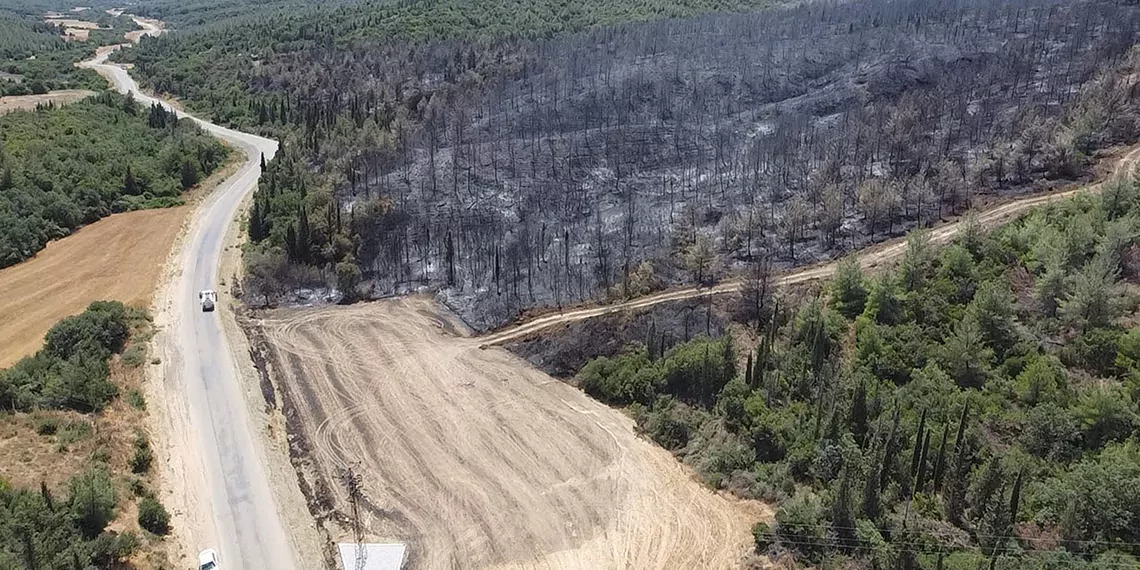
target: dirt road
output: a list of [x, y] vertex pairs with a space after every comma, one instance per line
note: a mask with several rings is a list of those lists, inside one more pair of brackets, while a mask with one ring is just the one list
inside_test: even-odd
[[[166, 469], [180, 487], [180, 504], [185, 509], [181, 519], [197, 548], [216, 547], [226, 567], [243, 569], [268, 568], [287, 570], [294, 568], [296, 553], [283, 524], [266, 470], [265, 449], [257, 443], [251, 413], [239, 380], [237, 365], [216, 313], [202, 313], [197, 303], [198, 290], [219, 288], [217, 274], [227, 229], [245, 196], [254, 189], [260, 173], [260, 159], [271, 159], [277, 150], [277, 142], [228, 129], [191, 117], [203, 128], [245, 154], [245, 164], [230, 178], [221, 184], [197, 209], [186, 237], [174, 255], [175, 275], [161, 293], [155, 307], [155, 322], [162, 330], [155, 340], [156, 351], [161, 355], [161, 390], [169, 405], [163, 417], [177, 453], [167, 458], [178, 465]], [[83, 64], [98, 71], [120, 92], [130, 92], [142, 105], [165, 104], [141, 92], [126, 70], [106, 62], [109, 50], [100, 50], [97, 57]], [[179, 110], [179, 117], [190, 117]]]
[[[548, 328], [617, 312], [640, 309], [668, 302], [740, 291], [743, 283], [733, 279], [708, 288], [694, 287], [663, 292], [621, 303], [578, 309], [556, 314], [550, 314], [485, 335], [481, 339], [484, 346], [500, 344], [524, 337]], [[984, 228], [992, 228], [1017, 218], [1033, 208], [1074, 196], [1078, 193], [1099, 191], [1101, 182], [1089, 186], [1057, 193], [1028, 196], [1002, 203], [976, 213], [977, 222]], [[898, 261], [906, 251], [906, 239], [900, 238], [873, 245], [855, 253], [861, 265], [867, 269]], [[834, 274], [838, 262], [834, 261], [796, 269], [785, 273], [777, 278], [777, 284], [786, 285], [825, 279]], [[930, 235], [932, 243], [943, 244], [951, 242], [961, 230], [963, 221], [957, 220], [933, 228]], [[1132, 148], [1118, 159], [1113, 171], [1113, 176], [1132, 171], [1140, 160], [1140, 146]]]
[[750, 543], [750, 524], [770, 515], [762, 505], [721, 497], [698, 482], [668, 452], [636, 436], [629, 417], [540, 372], [502, 349], [482, 351], [448, 312], [423, 296], [353, 306], [279, 310], [262, 320], [286, 403], [300, 414], [303, 435], [339, 509], [347, 513], [346, 495], [338, 482], [338, 469], [352, 466], [363, 476], [366, 526], [370, 540], [406, 540], [412, 552], [409, 569], [582, 570], [614, 569], [667, 570], [690, 568], [717, 570], [735, 567]]

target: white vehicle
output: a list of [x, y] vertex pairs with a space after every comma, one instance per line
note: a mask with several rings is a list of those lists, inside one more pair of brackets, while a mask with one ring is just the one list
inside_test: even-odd
[[199, 570], [217, 570], [220, 568], [218, 564], [218, 553], [213, 549], [205, 549], [198, 556]]
[[204, 290], [199, 292], [199, 297], [203, 312], [211, 312], [215, 310], [216, 296], [216, 292], [213, 290]]

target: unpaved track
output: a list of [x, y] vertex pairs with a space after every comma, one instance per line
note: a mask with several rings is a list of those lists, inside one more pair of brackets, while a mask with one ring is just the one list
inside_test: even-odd
[[301, 417], [302, 431], [320, 472], [336, 497], [337, 509], [348, 512], [346, 496], [338, 481], [338, 469], [353, 466], [363, 477], [366, 529], [371, 540], [406, 540], [412, 552], [410, 569], [581, 570], [634, 569], [638, 570], [721, 569], [736, 567], [750, 544], [750, 524], [772, 515], [763, 505], [722, 497], [702, 485], [666, 451], [636, 436], [630, 418], [537, 370], [503, 350], [480, 350], [450, 315], [430, 299], [417, 296], [354, 306], [280, 310], [266, 314], [261, 325], [269, 343], [282, 394]]
[[[270, 160], [279, 148], [275, 141], [220, 127], [177, 111], [178, 116], [191, 118], [204, 129], [245, 154], [245, 164], [205, 199], [193, 217], [186, 236], [173, 258], [177, 272], [161, 293], [155, 307], [155, 322], [162, 329], [155, 342], [162, 364], [160, 392], [168, 399], [163, 421], [171, 436], [170, 449], [178, 451], [166, 473], [180, 487], [178, 504], [190, 510], [175, 521], [185, 523], [195, 549], [217, 547], [225, 568], [290, 570], [296, 566], [294, 547], [285, 530], [265, 467], [265, 449], [258, 444], [251, 413], [240, 382], [237, 362], [228, 344], [217, 313], [202, 313], [197, 302], [197, 291], [218, 288], [218, 269], [228, 227], [244, 198], [255, 188], [260, 172], [260, 159]], [[130, 92], [141, 104], [170, 106], [141, 92], [125, 69], [105, 62], [111, 50], [100, 49], [96, 58], [81, 65], [98, 70], [119, 92]]]
[[[539, 317], [527, 322], [505, 328], [481, 337], [484, 346], [506, 343], [552, 327], [612, 313], [646, 308], [663, 303], [740, 291], [744, 283], [738, 280], [731, 280], [706, 288], [687, 288], [663, 292], [616, 304], [584, 308]], [[1080, 188], [1048, 194], [1028, 196], [1000, 204], [976, 213], [976, 220], [982, 228], [992, 228], [1012, 220], [1033, 208], [1071, 197], [1082, 192], [1094, 193], [1100, 190], [1101, 182]], [[872, 268], [899, 260], [906, 251], [906, 240], [902, 237], [871, 246], [854, 253], [863, 268]], [[784, 273], [775, 282], [782, 286], [829, 278], [834, 274], [838, 260], [797, 269]], [[940, 244], [950, 243], [963, 228], [963, 221], [957, 220], [932, 228], [930, 235], [932, 243]], [[1132, 148], [1118, 160], [1113, 171], [1114, 176], [1132, 171], [1140, 160], [1140, 146]]]

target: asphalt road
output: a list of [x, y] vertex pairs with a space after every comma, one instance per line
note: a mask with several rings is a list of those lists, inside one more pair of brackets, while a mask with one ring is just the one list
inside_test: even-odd
[[[295, 566], [293, 553], [280, 519], [264, 465], [255, 442], [251, 419], [239, 382], [239, 375], [217, 312], [203, 313], [198, 302], [198, 290], [218, 288], [218, 269], [227, 229], [245, 196], [255, 188], [260, 172], [261, 157], [270, 160], [279, 148], [276, 141], [224, 128], [178, 111], [247, 156], [241, 169], [219, 186], [196, 213], [181, 253], [181, 271], [170, 289], [175, 298], [168, 308], [169, 333], [177, 346], [177, 355], [165, 361], [166, 375], [178, 375], [176, 385], [185, 386], [193, 430], [197, 433], [211, 496], [212, 509], [222, 567], [228, 569], [259, 569], [292, 570]], [[110, 79], [119, 92], [130, 92], [142, 105], [164, 104], [143, 94], [125, 69], [106, 63], [106, 53], [87, 63]], [[223, 303], [219, 303], [219, 310], [227, 310]]]

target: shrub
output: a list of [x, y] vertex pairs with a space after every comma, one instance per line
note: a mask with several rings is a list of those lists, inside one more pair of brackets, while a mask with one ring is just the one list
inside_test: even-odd
[[770, 525], [764, 522], [758, 522], [753, 525], [752, 530], [755, 552], [759, 554], [765, 553], [772, 542], [773, 536]]
[[790, 549], [798, 552], [810, 560], [817, 561], [824, 551], [826, 547], [821, 522], [825, 513], [820, 498], [810, 491], [799, 491], [792, 499], [783, 504], [776, 514], [776, 529], [775, 534], [779, 541]]
[[627, 405], [636, 402], [646, 404], [652, 403], [664, 384], [663, 374], [659, 366], [649, 360], [647, 350], [642, 346], [613, 358], [600, 357], [589, 362], [580, 372], [578, 376], [579, 384], [585, 392], [604, 402], [615, 405]]
[[1103, 377], [1114, 376], [1118, 371], [1116, 364], [1120, 339], [1124, 335], [1116, 329], [1096, 328], [1085, 332], [1073, 342], [1069, 348], [1069, 358], [1073, 363], [1098, 376]]
[[1081, 426], [1077, 419], [1068, 410], [1051, 403], [1046, 403], [1033, 408], [1028, 414], [1020, 439], [1027, 451], [1041, 458], [1056, 461], [1066, 461], [1078, 455], [1081, 436]]
[[61, 431], [59, 438], [60, 443], [64, 445], [69, 445], [73, 443], [90, 437], [92, 433], [92, 425], [88, 422], [84, 420], [77, 420], [69, 422]]
[[130, 532], [119, 534], [109, 531], [101, 534], [90, 543], [92, 562], [102, 568], [117, 567], [132, 556], [141, 544], [137, 534]]
[[146, 473], [149, 469], [153, 460], [153, 453], [148, 440], [144, 434], [138, 434], [134, 444], [134, 452], [129, 462], [130, 467], [132, 472], [138, 474]]
[[131, 390], [127, 395], [127, 403], [133, 408], [139, 410], [146, 410], [146, 404], [145, 397], [137, 390]]
[[59, 427], [59, 422], [58, 418], [52, 417], [42, 417], [36, 420], [36, 430], [37, 434], [46, 436], [56, 434]]
[[110, 476], [104, 467], [91, 467], [72, 478], [70, 482], [70, 507], [79, 529], [85, 536], [92, 538], [100, 534], [113, 516], [116, 503], [115, 493]]
[[33, 356], [24, 358], [8, 369], [0, 372], [0, 408], [26, 410], [38, 407], [65, 408], [83, 412], [99, 411], [119, 392], [109, 381], [108, 360], [112, 353], [121, 350], [129, 334], [131, 321], [137, 318], [137, 314], [118, 302], [93, 302], [83, 314], [64, 319], [51, 328], [45, 337], [44, 347]]
[[132, 345], [124, 351], [121, 360], [123, 364], [128, 367], [135, 368], [141, 366], [146, 360], [146, 346], [140, 343], [132, 343]]
[[169, 525], [170, 519], [168, 512], [158, 500], [152, 497], [144, 497], [139, 504], [138, 522], [140, 527], [152, 533], [160, 535], [164, 535], [168, 533], [170, 529]]

